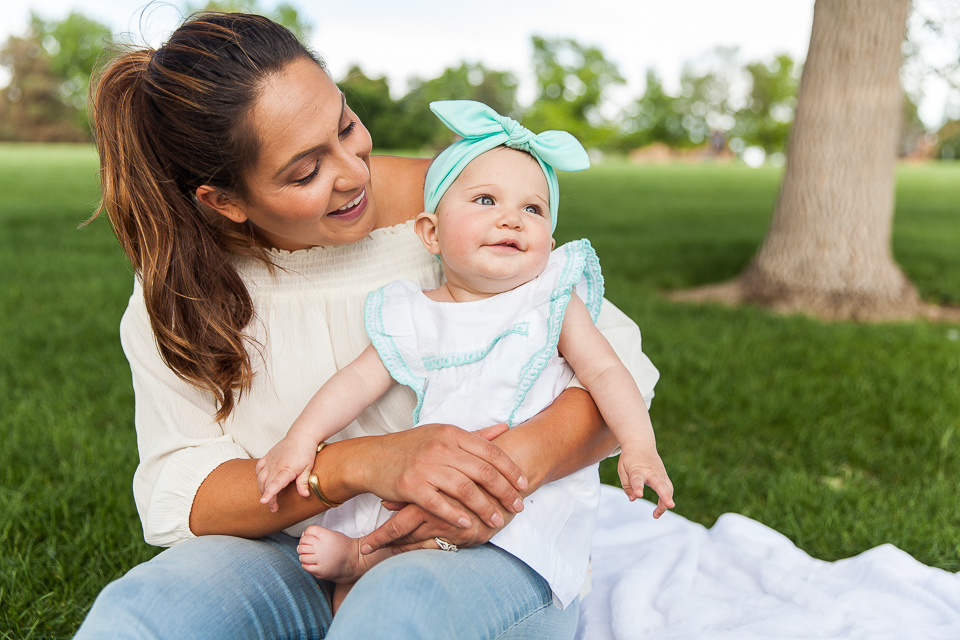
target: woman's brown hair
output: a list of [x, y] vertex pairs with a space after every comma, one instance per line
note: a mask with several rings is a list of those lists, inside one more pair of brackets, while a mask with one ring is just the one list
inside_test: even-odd
[[256, 164], [259, 144], [250, 116], [265, 78], [304, 56], [322, 64], [289, 30], [259, 15], [228, 13], [201, 13], [188, 18], [158, 50], [147, 48], [125, 51], [107, 64], [91, 86], [91, 108], [95, 139], [100, 158], [102, 199], [94, 217], [106, 210], [122, 247], [142, 282], [146, 307], [161, 357], [169, 368], [183, 379], [214, 394], [218, 421], [230, 415], [240, 394], [251, 385], [253, 371], [244, 330], [254, 317], [253, 302], [230, 257], [235, 254], [265, 259], [247, 222], [240, 226], [202, 208], [195, 200], [196, 189], [205, 184], [230, 196], [245, 196], [244, 176]]

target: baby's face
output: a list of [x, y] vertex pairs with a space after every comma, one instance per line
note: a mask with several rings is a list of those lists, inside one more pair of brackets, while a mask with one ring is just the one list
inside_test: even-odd
[[548, 185], [541, 167], [530, 154], [504, 147], [498, 147], [480, 155], [469, 164], [443, 196], [437, 208], [437, 237], [448, 283], [482, 294], [494, 294], [510, 290], [533, 279], [542, 273], [554, 244], [548, 199]]

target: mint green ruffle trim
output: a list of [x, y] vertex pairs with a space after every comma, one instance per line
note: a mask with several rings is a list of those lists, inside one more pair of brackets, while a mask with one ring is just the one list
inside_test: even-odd
[[521, 322], [510, 327], [500, 334], [485, 348], [469, 352], [464, 352], [441, 356], [424, 357], [422, 361], [424, 366], [427, 370], [435, 370], [474, 363], [486, 357], [499, 341], [508, 335], [515, 334], [527, 336], [529, 332], [529, 322]]
[[582, 278], [586, 281], [586, 292], [580, 292], [584, 303], [595, 323], [601, 308], [604, 289], [598, 257], [587, 239], [582, 240], [564, 244], [562, 248], [565, 253], [565, 263], [557, 284], [551, 293], [549, 304], [548, 329], [548, 338], [546, 343], [532, 355], [521, 371], [514, 406], [507, 421], [509, 427], [513, 428], [516, 413], [525, 399], [527, 394], [551, 359], [557, 347], [566, 309], [572, 295], [572, 291]]
[[393, 338], [385, 333], [383, 318], [384, 286], [369, 294], [365, 302], [364, 315], [365, 328], [384, 365], [394, 380], [414, 390], [417, 399], [417, 403], [412, 414], [413, 424], [417, 424], [424, 399], [426, 382], [426, 378], [417, 376], [410, 369], [403, 357]]

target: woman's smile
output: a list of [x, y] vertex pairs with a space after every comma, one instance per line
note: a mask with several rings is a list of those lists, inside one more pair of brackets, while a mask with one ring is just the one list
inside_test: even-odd
[[327, 214], [327, 217], [343, 221], [351, 221], [362, 216], [367, 206], [368, 202], [366, 192], [366, 188], [356, 198], [331, 213]]

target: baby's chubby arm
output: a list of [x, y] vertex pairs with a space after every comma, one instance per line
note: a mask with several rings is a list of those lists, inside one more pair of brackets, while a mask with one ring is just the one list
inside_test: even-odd
[[311, 399], [291, 427], [286, 436], [258, 461], [256, 467], [258, 486], [262, 493], [260, 503], [267, 504], [274, 513], [278, 508], [276, 496], [289, 483], [296, 480], [298, 493], [304, 497], [309, 497], [308, 477], [314, 465], [318, 445], [347, 426], [395, 383], [371, 344], [352, 362], [334, 374]]
[[618, 473], [624, 489], [631, 501], [642, 497], [644, 484], [650, 486], [660, 496], [654, 515], [655, 519], [674, 506], [672, 485], [657, 451], [653, 429], [645, 403], [634, 380], [609, 343], [594, 324], [588, 310], [580, 298], [574, 292], [566, 310], [557, 348], [574, 370], [580, 383], [589, 391], [607, 424], [621, 445]]

